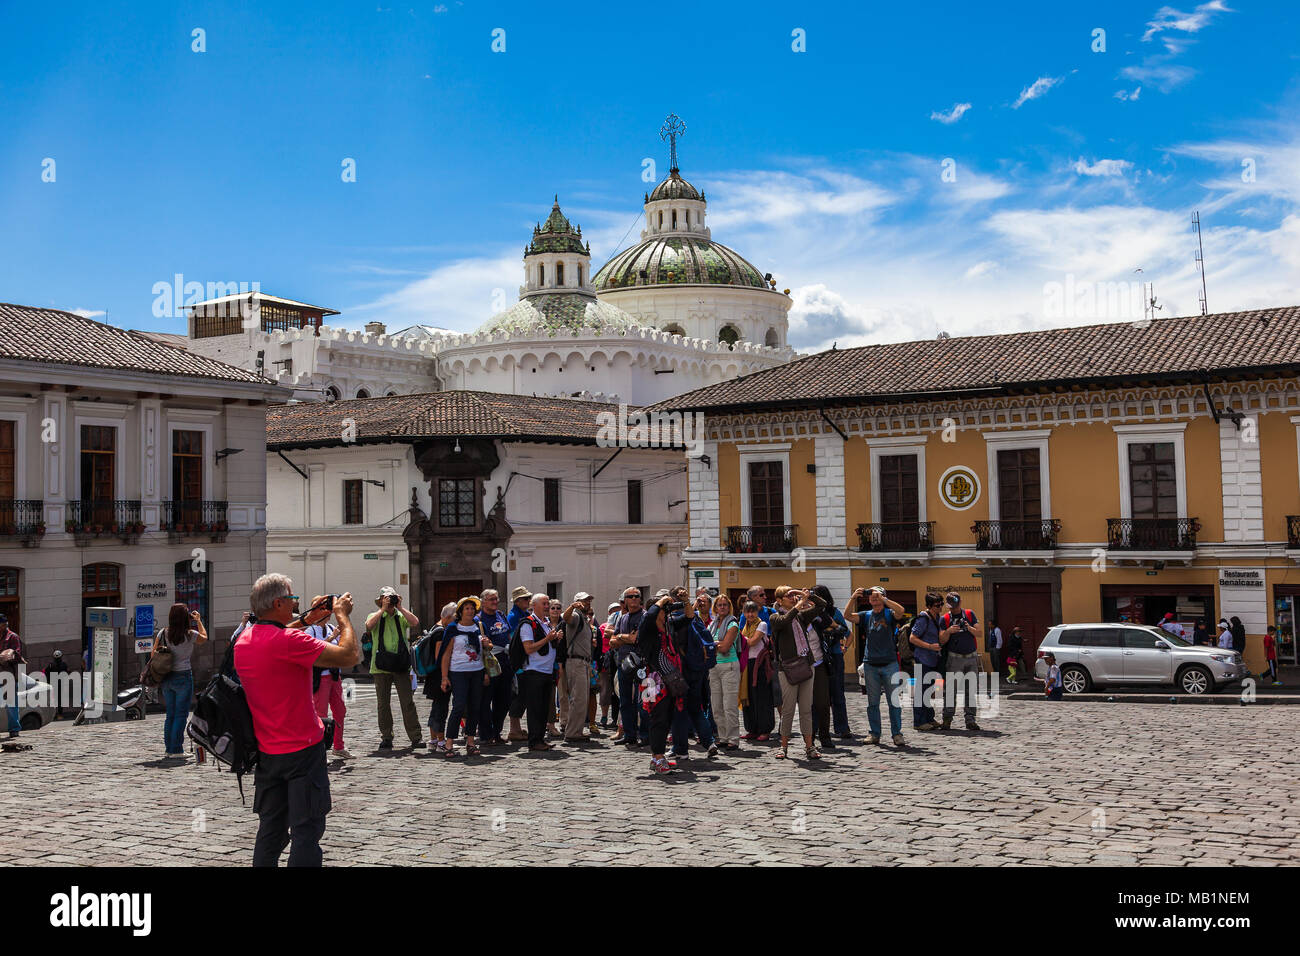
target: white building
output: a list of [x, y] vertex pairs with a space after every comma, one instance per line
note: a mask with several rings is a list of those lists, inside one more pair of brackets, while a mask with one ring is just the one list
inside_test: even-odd
[[465, 391], [450, 391], [413, 396], [278, 406], [268, 412], [269, 567], [290, 574], [302, 594], [352, 592], [367, 610], [381, 585], [395, 586], [422, 620], [429, 622], [443, 604], [491, 586], [505, 593], [519, 584], [567, 598], [583, 588], [605, 603], [629, 585], [650, 586], [683, 580], [679, 556], [686, 543], [685, 466], [679, 449], [602, 448], [597, 441], [604, 404], [564, 398], [544, 398]]
[[[201, 612], [214, 638], [227, 637], [247, 606], [251, 585], [265, 568], [266, 475], [265, 416], [268, 402], [283, 402], [290, 393], [259, 376], [133, 333], [61, 311], [0, 304], [0, 609], [23, 639], [30, 669], [44, 667], [57, 647], [75, 663], [83, 650], [85, 606], [127, 607], [133, 621], [137, 607], [151, 607], [156, 626], [162, 626], [172, 603], [186, 603]], [[202, 669], [223, 645], [215, 640], [198, 660]], [[130, 640], [125, 634], [119, 654], [134, 664]]]

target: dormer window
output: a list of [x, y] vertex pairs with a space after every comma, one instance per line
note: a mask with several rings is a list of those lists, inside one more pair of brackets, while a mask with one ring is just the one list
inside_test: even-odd
[[557, 263], [556, 268], [556, 283], [559, 287], [564, 285], [564, 263]]

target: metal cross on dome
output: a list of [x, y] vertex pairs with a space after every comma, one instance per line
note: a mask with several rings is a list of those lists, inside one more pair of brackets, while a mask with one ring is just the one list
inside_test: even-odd
[[667, 140], [670, 144], [670, 170], [679, 170], [677, 155], [677, 138], [684, 134], [687, 128], [685, 123], [674, 113], [670, 113], [660, 131], [661, 140]]

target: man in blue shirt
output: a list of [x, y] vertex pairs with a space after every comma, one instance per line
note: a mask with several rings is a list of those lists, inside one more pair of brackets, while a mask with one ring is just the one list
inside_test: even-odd
[[924, 610], [913, 623], [909, 639], [913, 650], [915, 684], [913, 690], [913, 710], [914, 728], [919, 731], [935, 730], [939, 725], [935, 720], [934, 700], [935, 686], [939, 672], [938, 665], [941, 650], [939, 620], [943, 601], [937, 593], [926, 593]]
[[[869, 592], [862, 588], [856, 589], [849, 599], [844, 610], [846, 618], [854, 614], [865, 630], [864, 671], [867, 698], [867, 710], [871, 744], [878, 744], [882, 733], [882, 725], [879, 709], [879, 700], [883, 691], [888, 706], [892, 741], [898, 748], [906, 745], [901, 732], [901, 708], [899, 704], [899, 670], [895, 632], [898, 618], [905, 613], [901, 605], [887, 598], [883, 588], [873, 587]], [[870, 608], [860, 612], [856, 611], [858, 600], [864, 593], [868, 596]]]
[[501, 666], [501, 672], [490, 680], [490, 684], [483, 693], [479, 729], [484, 745], [491, 746], [504, 745], [501, 735], [511, 706], [513, 676], [510, 672], [508, 660], [508, 644], [512, 629], [506, 616], [501, 612], [499, 593], [494, 589], [487, 589], [481, 593], [481, 608], [475, 619], [489, 639], [492, 652]]
[[622, 730], [612, 743], [625, 744], [630, 748], [650, 745], [650, 714], [641, 706], [640, 682], [635, 673], [624, 673], [621, 664], [636, 647], [637, 635], [644, 614], [641, 591], [635, 587], [628, 587], [622, 596], [626, 610], [618, 616], [609, 648], [613, 651], [618, 683], [619, 706], [622, 723]]

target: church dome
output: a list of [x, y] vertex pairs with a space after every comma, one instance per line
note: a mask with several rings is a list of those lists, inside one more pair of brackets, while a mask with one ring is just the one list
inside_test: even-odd
[[739, 286], [768, 289], [768, 284], [759, 270], [732, 249], [702, 236], [677, 233], [653, 236], [611, 258], [594, 277], [593, 284], [598, 292], [641, 286], [692, 284]]
[[512, 307], [496, 315], [477, 330], [477, 334], [482, 335], [505, 331], [513, 337], [553, 337], [562, 332], [574, 333], [583, 329], [592, 329], [603, 334], [621, 334], [641, 328], [635, 318], [616, 306], [596, 299], [591, 293], [569, 292], [536, 292], [525, 297]]
[[551, 212], [544, 224], [536, 225], [529, 245], [525, 251], [525, 256], [543, 253], [571, 253], [581, 255], [589, 255], [589, 246], [584, 248], [580, 226], [574, 227], [562, 213], [556, 196]]
[[646, 203], [662, 200], [689, 200], [704, 201], [704, 194], [696, 189], [692, 184], [681, 177], [679, 171], [675, 168], [670, 171], [669, 177], [660, 182], [646, 198]]

